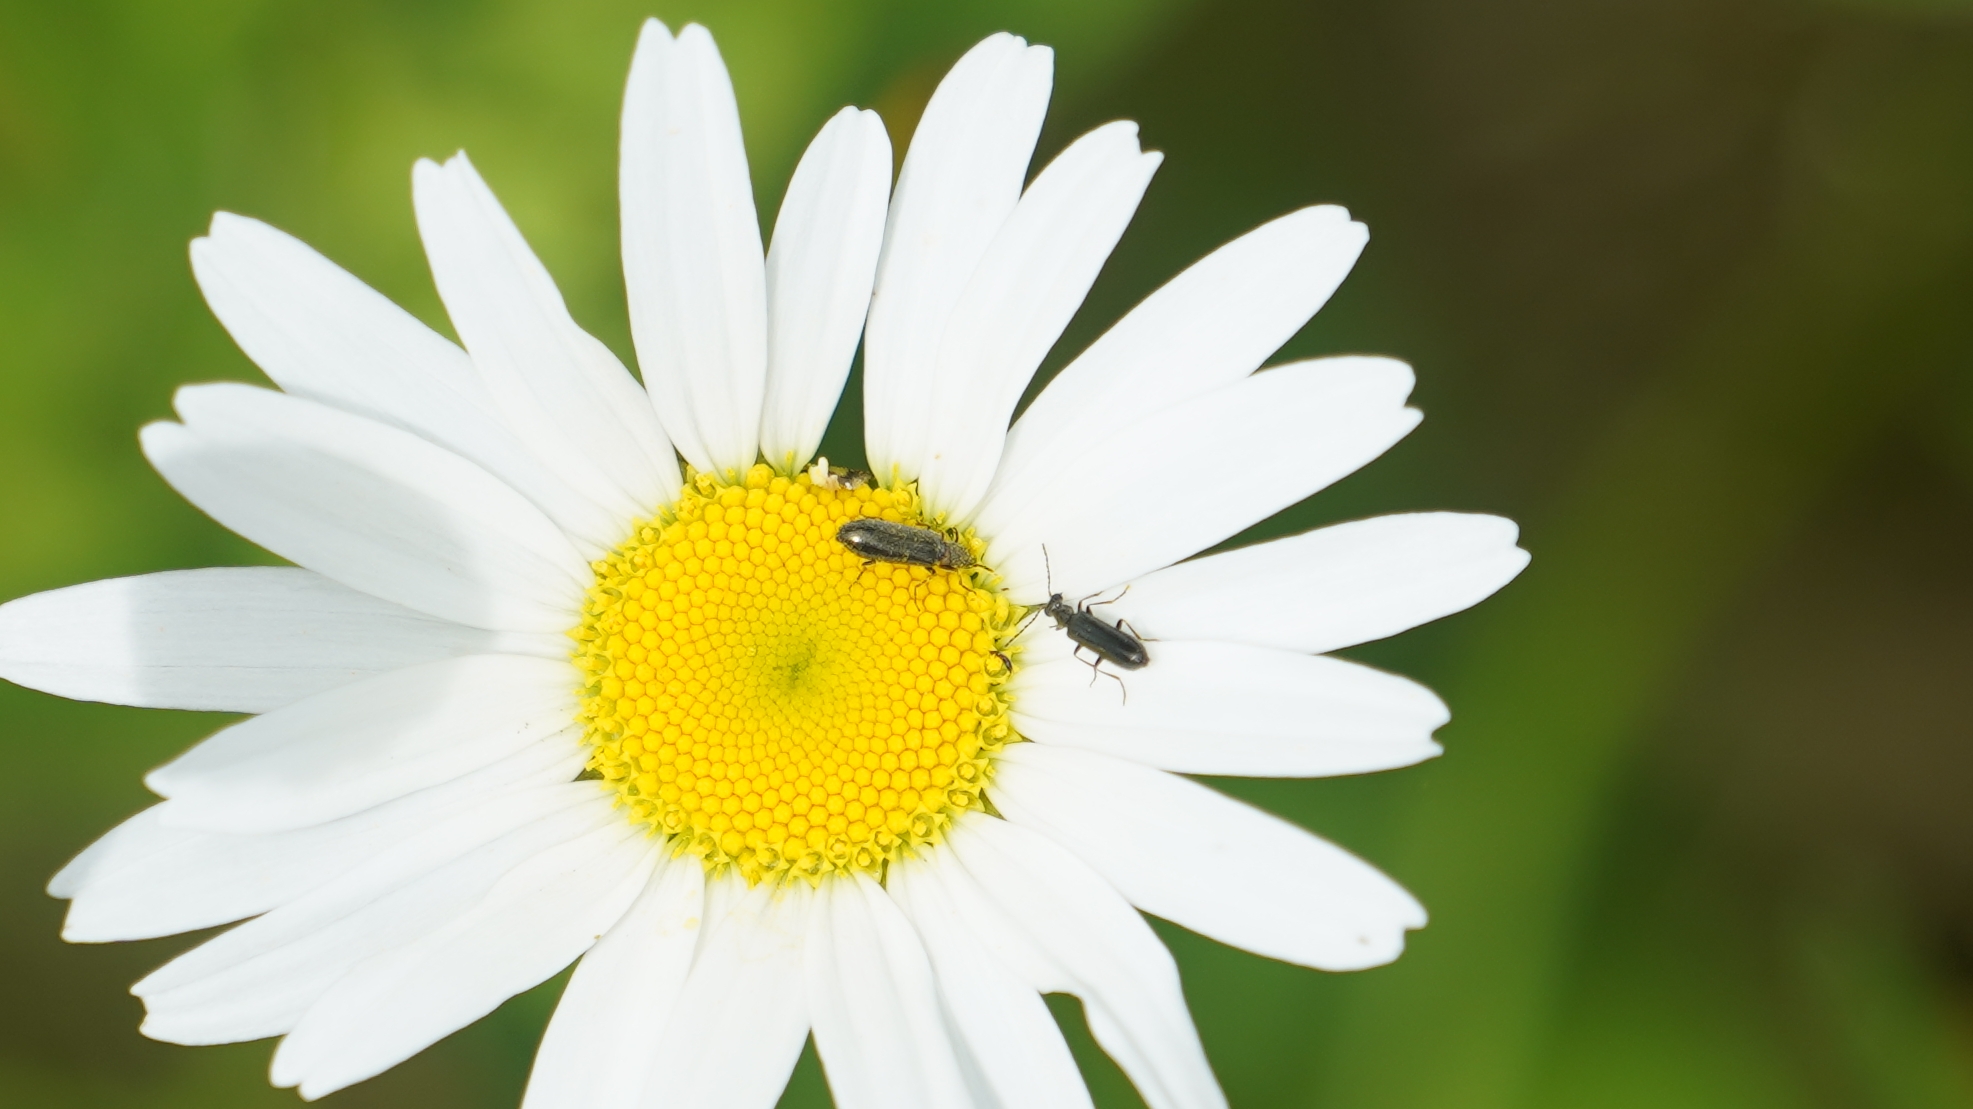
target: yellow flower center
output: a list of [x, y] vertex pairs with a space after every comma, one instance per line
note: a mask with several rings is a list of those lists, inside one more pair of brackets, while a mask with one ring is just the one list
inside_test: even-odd
[[836, 529], [859, 516], [923, 525], [912, 489], [818, 487], [806, 472], [789, 479], [756, 464], [738, 485], [695, 474], [673, 508], [636, 528], [632, 538], [595, 564], [573, 657], [590, 679], [581, 697], [580, 721], [592, 750], [588, 771], [614, 789], [628, 814], [701, 858], [709, 870], [733, 865], [753, 883], [788, 872], [814, 880], [831, 871], [858, 869], [874, 874], [913, 846], [935, 842], [958, 813], [981, 807], [992, 754], [1013, 737], [1006, 716], [1006, 646], [1021, 612], [994, 591], [991, 573], [866, 563], [838, 543]]

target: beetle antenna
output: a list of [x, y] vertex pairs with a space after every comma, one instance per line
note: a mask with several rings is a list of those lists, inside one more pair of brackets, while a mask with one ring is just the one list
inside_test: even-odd
[[1023, 619], [1015, 631], [1009, 637], [1009, 643], [1019, 637], [1034, 620], [1045, 610], [1045, 606], [1035, 606]]

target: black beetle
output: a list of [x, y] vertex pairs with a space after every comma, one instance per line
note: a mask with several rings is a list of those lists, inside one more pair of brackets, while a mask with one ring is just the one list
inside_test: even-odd
[[[1048, 567], [1048, 556], [1045, 545], [1042, 549], [1051, 597], [1035, 612], [1048, 614], [1076, 645], [1075, 657], [1082, 659], [1081, 652], [1086, 649], [1098, 656], [1095, 662], [1084, 660], [1092, 669], [1092, 684], [1097, 674], [1106, 674], [1123, 686], [1122, 677], [1101, 670], [1101, 662], [1106, 661], [1125, 670], [1138, 670], [1149, 664], [1150, 657], [1142, 639], [1123, 619], [1111, 625], [1089, 611], [1094, 605], [1108, 604], [1121, 597], [1093, 603], [1087, 598], [1072, 608], [1063, 595], [1052, 590], [1052, 567]], [[1127, 687], [1123, 694], [1127, 702]]]
[[[1091, 605], [1087, 599], [1073, 608], [1060, 593], [1053, 594], [1041, 608], [1077, 646], [1077, 652], [1087, 649], [1105, 661], [1127, 670], [1141, 669], [1150, 662], [1149, 654], [1142, 640], [1121, 619], [1114, 625], [1106, 622], [1089, 611]], [[1093, 668], [1100, 664], [1090, 663]]]

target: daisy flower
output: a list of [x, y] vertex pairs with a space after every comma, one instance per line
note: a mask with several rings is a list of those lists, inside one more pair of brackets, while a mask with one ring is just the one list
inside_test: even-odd
[[[1155, 1109], [1222, 1106], [1170, 957], [1140, 912], [1280, 961], [1340, 971], [1388, 962], [1426, 915], [1403, 889], [1342, 849], [1181, 775], [1324, 776], [1395, 768], [1433, 756], [1446, 707], [1419, 684], [1326, 654], [1475, 604], [1525, 564], [1509, 521], [1447, 512], [1379, 517], [1199, 558], [1191, 557], [1359, 468], [1413, 428], [1410, 369], [1384, 357], [1333, 357], [1258, 369], [1332, 294], [1367, 240], [1343, 209], [1319, 205], [1286, 215], [1215, 251], [1153, 294], [1071, 362], [1010, 428], [1017, 402], [1125, 228], [1159, 162], [1122, 121], [1081, 136], [1023, 187], [1051, 88], [1051, 52], [1000, 33], [962, 57], [929, 101], [893, 191], [887, 133], [874, 113], [846, 108], [823, 127], [795, 170], [764, 257], [730, 80], [707, 31], [648, 23], [637, 46], [621, 126], [622, 253], [641, 382], [571, 319], [551, 278], [464, 155], [414, 168], [415, 214], [458, 347], [292, 237], [224, 212], [191, 250], [197, 280], [218, 319], [279, 388], [193, 384], [140, 440], [166, 482], [220, 523], [294, 565], [163, 572], [45, 592], [0, 607], [0, 675], [69, 698], [248, 714], [145, 778], [163, 800], [106, 834], [52, 880], [72, 942], [132, 941], [239, 922], [138, 981], [147, 1036], [189, 1045], [280, 1037], [271, 1078], [311, 1099], [386, 1070], [580, 958], [534, 1061], [527, 1109], [773, 1105], [810, 1034], [841, 1106], [1088, 1106], [1089, 1096], [1041, 995], [1077, 994], [1095, 1036]], [[866, 517], [933, 529], [964, 550], [959, 569], [859, 559], [836, 538], [841, 524]], [[847, 479], [813, 458], [861, 337], [872, 481]], [[1128, 674], [1090, 661], [1038, 608], [1056, 594], [1141, 637], [1151, 661]]]

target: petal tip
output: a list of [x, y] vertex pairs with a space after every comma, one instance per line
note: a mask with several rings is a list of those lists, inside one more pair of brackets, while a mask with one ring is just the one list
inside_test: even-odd
[[1013, 50], [1026, 49], [1028, 45], [1026, 38], [1007, 31], [1000, 31], [989, 35], [974, 46], [968, 53], [990, 49], [1006, 49]]
[[189, 432], [184, 424], [173, 420], [156, 420], [142, 426], [138, 432], [139, 445], [145, 456], [155, 462], [154, 450], [167, 450], [172, 446], [181, 441], [178, 437]]
[[81, 865], [90, 853], [86, 848], [67, 862], [49, 879], [44, 888], [47, 895], [57, 900], [72, 900], [88, 882], [87, 868]]

